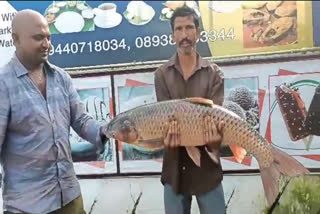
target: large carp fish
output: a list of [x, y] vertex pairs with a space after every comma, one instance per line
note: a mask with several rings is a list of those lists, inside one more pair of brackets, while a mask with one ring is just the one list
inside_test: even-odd
[[[200, 167], [200, 154], [196, 146], [200, 146], [205, 145], [204, 134], [204, 116], [211, 116], [216, 123], [216, 125], [222, 121], [224, 125], [222, 131], [223, 139], [222, 143], [228, 145], [233, 153], [236, 160], [241, 163], [247, 152], [250, 153], [257, 159], [260, 169], [261, 177], [267, 201], [269, 205], [273, 204], [279, 192], [279, 179], [281, 174], [292, 177], [308, 173], [309, 172], [305, 167], [292, 157], [285, 153], [272, 147], [272, 145], [256, 131], [244, 120], [234, 113], [220, 106], [216, 105], [210, 100], [202, 98], [194, 97], [189, 98], [157, 102], [150, 104], [140, 106], [119, 114], [108, 123], [103, 129], [104, 134], [109, 137], [137, 146], [152, 150], [158, 149], [164, 147], [163, 142], [168, 130], [168, 122], [174, 120], [178, 121], [180, 132], [181, 146], [185, 147], [191, 159]], [[216, 156], [207, 151], [214, 161]]]

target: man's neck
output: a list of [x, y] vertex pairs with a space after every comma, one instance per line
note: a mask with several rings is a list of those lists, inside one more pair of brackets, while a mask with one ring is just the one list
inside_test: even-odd
[[182, 70], [183, 76], [185, 80], [188, 80], [189, 78], [192, 74], [196, 66], [197, 55], [196, 52], [189, 55], [185, 55], [181, 54], [178, 53], [179, 62], [181, 70]]
[[185, 65], [185, 66], [194, 64], [195, 66], [196, 62], [197, 56], [196, 52], [193, 53], [189, 55], [182, 54], [178, 53], [179, 61], [179, 62], [181, 66]]
[[16, 54], [17, 57], [21, 63], [28, 71], [28, 72], [41, 71], [42, 71], [44, 64], [45, 63], [41, 63], [36, 65], [26, 61], [24, 58], [17, 53]]

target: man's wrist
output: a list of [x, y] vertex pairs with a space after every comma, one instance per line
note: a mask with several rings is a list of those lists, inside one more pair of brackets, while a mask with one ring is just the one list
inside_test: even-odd
[[100, 138], [103, 145], [105, 145], [108, 139], [102, 131], [102, 127], [103, 128], [101, 125], [99, 133], [100, 134]]

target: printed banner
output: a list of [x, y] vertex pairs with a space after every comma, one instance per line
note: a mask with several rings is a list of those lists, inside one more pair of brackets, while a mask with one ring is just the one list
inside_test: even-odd
[[[38, 1], [10, 1], [1, 3], [0, 16], [0, 56], [11, 57], [13, 46], [11, 38], [11, 22], [16, 12], [27, 8], [35, 10], [44, 15], [48, 22], [52, 36], [52, 48], [50, 54], [50, 61], [61, 67], [74, 67], [104, 65], [162, 60], [167, 60], [175, 51], [175, 43], [173, 42], [169, 20], [174, 10], [179, 6], [183, 5], [185, 1]], [[312, 14], [312, 2], [304, 1], [186, 1], [187, 5], [195, 9], [200, 16], [200, 26], [202, 30], [198, 45], [198, 52], [204, 57], [220, 57], [281, 51], [312, 47], [313, 43]]]
[[[297, 119], [295, 113], [292, 120], [299, 120], [304, 124], [316, 86], [320, 84], [320, 60], [308, 60], [306, 61], [294, 61], [278, 63], [256, 64], [221, 67], [225, 77], [225, 93], [224, 106], [237, 114], [248, 122], [257, 131], [271, 143], [274, 148], [282, 150], [297, 159], [307, 167], [311, 168], [315, 168], [319, 167], [320, 161], [320, 137], [304, 131], [298, 126], [293, 125], [298, 128], [292, 130], [288, 125], [286, 116], [292, 109], [281, 111], [282, 106], [287, 106], [279, 99], [282, 95], [275, 92], [279, 86], [287, 86], [292, 96], [300, 97], [298, 108], [302, 108], [304, 113], [302, 117]], [[131, 74], [115, 75], [115, 90], [116, 114], [140, 105], [155, 102], [155, 98], [153, 82], [153, 73], [137, 73]], [[121, 158], [120, 167], [120, 172], [148, 172], [161, 171], [162, 156], [162, 151], [150, 151], [121, 142], [121, 147], [119, 153]], [[224, 170], [235, 170], [258, 169], [259, 166], [255, 158], [249, 153], [241, 163], [236, 162], [229, 148], [225, 146], [221, 148], [221, 157], [222, 165]], [[289, 137], [292, 133], [300, 137], [298, 139]]]
[[313, 23], [314, 39], [314, 46], [320, 47], [320, 2], [318, 1], [312, 1], [313, 9]]
[[12, 33], [11, 22], [13, 18], [16, 13], [16, 11], [10, 4], [5, 1], [1, 1], [0, 4], [0, 60], [0, 68], [4, 65], [9, 61], [13, 54], [15, 50], [11, 36]]
[[302, 1], [211, 1], [199, 1], [204, 31], [208, 33], [208, 42], [212, 56], [216, 57], [271, 52], [311, 47], [313, 46], [312, 21], [312, 2]]

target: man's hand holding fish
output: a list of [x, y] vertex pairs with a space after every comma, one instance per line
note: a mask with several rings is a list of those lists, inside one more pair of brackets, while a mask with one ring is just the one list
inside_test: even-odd
[[[204, 140], [207, 145], [208, 150], [211, 152], [215, 150], [219, 150], [222, 142], [222, 131], [224, 124], [224, 122], [222, 121], [216, 125], [214, 120], [209, 116], [205, 116], [203, 122], [203, 134]], [[175, 148], [179, 146], [181, 146], [180, 131], [179, 125], [177, 121], [173, 120], [167, 124], [168, 126], [168, 131], [166, 136], [164, 140], [164, 146], [170, 148]]]

